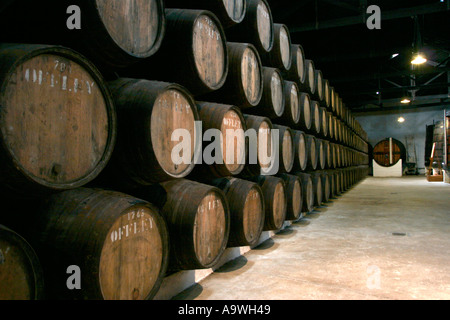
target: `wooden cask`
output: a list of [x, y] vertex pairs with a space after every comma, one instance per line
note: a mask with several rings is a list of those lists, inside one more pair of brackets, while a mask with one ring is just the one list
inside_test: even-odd
[[0, 225], [0, 300], [39, 300], [44, 298], [44, 284], [43, 273], [40, 262], [34, 250], [28, 242], [20, 235], [4, 226]]
[[335, 89], [334, 87], [330, 87], [330, 105], [329, 110], [333, 113], [335, 112], [336, 104], [336, 94]]
[[56, 191], [76, 188], [91, 182], [103, 169], [110, 158], [116, 139], [117, 124], [113, 101], [101, 75], [93, 65], [81, 55], [70, 49], [56, 46], [9, 44], [0, 44], [0, 104], [2, 108], [0, 115], [0, 127], [1, 133], [0, 160], [2, 164], [0, 171], [0, 182], [10, 193], [36, 197]]
[[260, 102], [256, 108], [252, 108], [247, 111], [252, 114], [263, 116], [265, 116], [271, 119], [275, 119], [279, 118], [283, 115], [285, 108], [284, 81], [280, 72], [279, 69], [268, 67], [263, 67], [263, 89], [262, 98]]
[[249, 178], [263, 174], [267, 174], [272, 167], [272, 162], [273, 147], [272, 143], [273, 138], [271, 133], [273, 125], [269, 118], [244, 114], [244, 118], [247, 126], [247, 137], [248, 149], [245, 167], [241, 174], [241, 178]]
[[[40, 205], [36, 215], [35, 236], [37, 245], [36, 250], [43, 266], [46, 286], [50, 299], [122, 300], [140, 300], [151, 299], [158, 291], [166, 271], [169, 253], [169, 242], [166, 224], [158, 209], [146, 201], [116, 192], [98, 189], [79, 188], [54, 195], [47, 199]], [[73, 264], [81, 269], [81, 290], [69, 290], [66, 284], [69, 275], [65, 272]]]
[[179, 179], [161, 183], [167, 195], [167, 200], [162, 208], [162, 213], [167, 223], [170, 240], [170, 252], [169, 270], [187, 270], [211, 268], [218, 262], [227, 246], [230, 229], [230, 213], [227, 199], [224, 193], [218, 188], [204, 184], [184, 179]]
[[231, 177], [218, 179], [213, 181], [213, 184], [224, 192], [228, 200], [230, 211], [230, 231], [228, 243], [228, 247], [253, 246], [257, 244], [263, 230], [265, 218], [264, 196], [262, 191], [258, 184], [253, 182]]
[[286, 187], [287, 202], [287, 206], [286, 221], [295, 221], [302, 217], [302, 208], [303, 204], [302, 191], [301, 181], [300, 177], [296, 175], [286, 174], [281, 174], [278, 176], [284, 180]]
[[336, 188], [336, 183], [334, 174], [333, 170], [328, 169], [325, 172], [329, 182], [329, 191], [330, 189], [329, 196], [329, 201], [337, 195]]
[[321, 171], [319, 172], [321, 181], [322, 189], [323, 202], [329, 202], [329, 200], [331, 196], [331, 190], [330, 181], [327, 172], [323, 171]]
[[316, 71], [314, 63], [312, 60], [307, 59], [305, 60], [306, 74], [306, 80], [307, 78], [306, 85], [307, 83], [306, 89], [307, 94], [308, 93], [313, 97], [315, 97], [316, 91], [316, 75], [315, 71]]
[[305, 213], [309, 213], [313, 211], [314, 209], [314, 200], [315, 194], [314, 192], [312, 179], [310, 174], [306, 173], [296, 172], [295, 175], [299, 176], [301, 180], [302, 196], [302, 212]]
[[324, 87], [323, 89], [324, 97], [322, 101], [322, 106], [326, 108], [328, 112], [330, 109], [330, 84], [328, 79], [324, 79]]
[[242, 22], [246, 14], [246, 0], [188, 0], [190, 1], [182, 0], [165, 0], [166, 8], [176, 8], [197, 9], [201, 9], [208, 10], [212, 12], [217, 16], [224, 28], [227, 28]]
[[290, 70], [292, 62], [292, 47], [290, 35], [288, 27], [283, 24], [274, 23], [274, 41], [273, 48], [266, 54], [262, 56], [263, 64], [269, 66], [276, 68], [283, 72]]
[[[247, 129], [244, 117], [239, 108], [234, 106], [207, 102], [197, 102], [197, 107], [202, 124], [204, 137], [212, 140], [212, 136], [204, 135], [209, 130], [214, 129], [220, 131], [220, 141], [215, 140], [216, 143], [220, 143], [220, 149], [214, 148], [215, 152], [212, 164], [208, 162], [204, 157], [202, 162], [206, 165], [196, 167], [207, 167], [209, 170], [201, 170], [205, 174], [210, 173], [217, 177], [221, 177], [237, 175], [242, 172], [245, 166], [246, 154], [246, 147], [245, 132]], [[204, 145], [204, 151], [209, 150], [212, 155], [211, 147], [206, 143]]]
[[229, 69], [226, 81], [220, 89], [197, 98], [207, 101], [212, 101], [220, 103], [225, 103], [235, 105], [243, 109], [255, 107], [260, 103], [263, 92], [263, 69], [259, 54], [256, 49], [252, 44], [227, 42], [227, 46], [229, 59]]
[[264, 231], [277, 230], [281, 229], [286, 219], [287, 209], [287, 199], [286, 186], [284, 180], [280, 178], [272, 176], [260, 176], [253, 179], [257, 182], [261, 188], [263, 192], [265, 204], [265, 216]]
[[328, 124], [328, 135], [330, 140], [334, 140], [335, 138], [335, 132], [334, 125], [335, 125], [333, 120], [333, 116], [332, 112], [327, 112]]
[[284, 111], [280, 118], [273, 120], [279, 123], [288, 126], [292, 128], [296, 128], [300, 126], [301, 115], [300, 100], [300, 93], [298, 87], [296, 83], [291, 81], [284, 81], [283, 83], [285, 102], [285, 106]]
[[[51, 0], [33, 1], [17, 1], [5, 11], [0, 23], [0, 27], [15, 25], [15, 33], [6, 33], [0, 36], [0, 42], [12, 42], [48, 44], [60, 44], [74, 49], [84, 54], [100, 68], [108, 73], [111, 69], [121, 69], [150, 57], [158, 51], [165, 34], [165, 28], [166, 24], [163, 0], [131, 0], [113, 1], [97, 0], [87, 1]], [[75, 12], [67, 10], [72, 5], [77, 5], [81, 12], [81, 29], [69, 29], [68, 23], [72, 20], [68, 18]], [[51, 17], [44, 20], [43, 17]]]
[[217, 18], [212, 12], [204, 10], [178, 9], [166, 9], [167, 28], [166, 33], [160, 49], [156, 54], [130, 69], [128, 76], [139, 78], [177, 83], [185, 87], [195, 96], [218, 90], [223, 86], [227, 77], [229, 62], [225, 34], [222, 26]]
[[319, 109], [320, 115], [321, 127], [321, 131], [320, 133], [323, 138], [328, 138], [329, 136], [329, 132], [328, 115], [326, 109], [327, 108], [322, 107]]
[[316, 171], [317, 172], [310, 172], [313, 186], [314, 198], [314, 205], [315, 207], [319, 207], [322, 205], [323, 201], [323, 195], [322, 182], [320, 173]]
[[317, 145], [315, 137], [307, 134], [306, 137], [306, 148], [307, 160], [307, 164], [306, 168], [309, 170], [313, 171], [317, 169], [318, 165], [319, 157]]
[[297, 128], [302, 130], [307, 131], [311, 130], [313, 120], [312, 111], [311, 100], [309, 94], [305, 93], [301, 93], [300, 96], [300, 120], [299, 125]]
[[246, 0], [246, 14], [242, 22], [226, 29], [226, 33], [228, 41], [243, 43], [250, 43], [255, 46], [261, 56], [266, 54], [271, 51], [274, 45], [274, 39], [275, 37], [273, 19], [269, 4], [266, 0]]
[[[115, 100], [118, 116], [118, 133], [117, 144], [110, 162], [98, 180], [105, 184], [123, 190], [177, 178], [186, 177], [194, 167], [195, 153], [200, 144], [195, 125], [195, 121], [199, 120], [197, 107], [193, 98], [185, 88], [177, 84], [136, 79], [121, 78], [108, 84]], [[178, 135], [176, 130], [182, 130], [182, 133], [187, 134], [190, 141]], [[186, 148], [178, 149], [181, 139]]]
[[325, 165], [327, 169], [333, 168], [333, 167], [332, 148], [329, 141], [327, 140], [322, 140], [325, 157]]
[[292, 55], [291, 60], [291, 66], [289, 70], [285, 71], [282, 70], [283, 77], [287, 80], [291, 81], [296, 82], [299, 87], [299, 90], [305, 88], [306, 74], [305, 62], [305, 58], [304, 51], [302, 46], [297, 44], [293, 44], [291, 50]]
[[318, 159], [317, 168], [319, 170], [324, 170], [326, 166], [326, 155], [324, 147], [324, 144], [322, 139], [316, 138], [316, 151]]
[[315, 94], [315, 99], [320, 103], [323, 101], [324, 97], [324, 92], [323, 75], [321, 70], [315, 70], [315, 89], [316, 87]]
[[311, 101], [311, 113], [312, 123], [310, 131], [310, 133], [318, 137], [321, 133], [322, 124], [321, 119], [321, 112], [319, 103], [316, 101]]
[[273, 125], [272, 134], [273, 136], [273, 130], [278, 130], [278, 138], [279, 162], [279, 168], [278, 173], [289, 173], [293, 169], [295, 158], [294, 133], [289, 127], [278, 125]]
[[296, 170], [305, 171], [307, 167], [308, 155], [308, 153], [306, 145], [306, 136], [304, 132], [298, 130], [294, 130], [294, 148], [295, 152], [294, 163], [294, 167], [292, 167]]
[[385, 167], [389, 167], [395, 165], [402, 157], [402, 152], [399, 141], [392, 139], [388, 138], [381, 141], [376, 144], [373, 150], [373, 158], [378, 165]]

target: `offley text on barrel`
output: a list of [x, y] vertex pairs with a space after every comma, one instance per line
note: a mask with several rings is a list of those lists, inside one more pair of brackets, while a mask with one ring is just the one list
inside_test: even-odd
[[119, 241], [130, 236], [135, 235], [139, 233], [146, 232], [152, 229], [154, 224], [153, 218], [145, 215], [145, 211], [142, 209], [140, 210], [132, 211], [127, 214], [128, 220], [129, 223], [125, 225], [118, 228], [119, 229], [111, 231], [111, 241], [114, 242]]

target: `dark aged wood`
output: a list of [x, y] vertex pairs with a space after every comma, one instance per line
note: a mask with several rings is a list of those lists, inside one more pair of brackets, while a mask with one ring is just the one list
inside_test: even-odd
[[[165, 34], [165, 25], [166, 25], [163, 0], [127, 0], [119, 1], [97, 0], [80, 0], [76, 1], [64, 0], [53, 1], [47, 0], [40, 1], [17, 1], [2, 13], [0, 26], [16, 25], [15, 32], [3, 33], [0, 37], [0, 42], [12, 42], [58, 44], [70, 47], [86, 55], [103, 70], [123, 68], [149, 57], [158, 51]], [[68, 30], [67, 21], [70, 16], [66, 11], [70, 5], [77, 5], [81, 12], [81, 29]]]
[[[194, 100], [185, 88], [177, 84], [144, 80], [122, 78], [109, 83], [116, 104], [118, 115], [118, 135], [117, 144], [111, 160], [99, 179], [104, 184], [111, 185], [121, 190], [164, 181], [176, 178], [186, 177], [192, 170], [194, 166], [195, 151], [199, 144], [198, 139], [195, 134], [195, 121], [199, 120], [197, 108]], [[179, 163], [172, 161], [172, 151], [182, 140], [172, 141], [172, 135], [175, 129], [186, 129], [190, 137], [190, 153], [186, 161]]]
[[224, 28], [228, 28], [234, 25], [241, 23], [245, 17], [246, 13], [246, 0], [188, 0], [190, 1], [182, 0], [165, 0], [166, 8], [178, 8], [197, 9], [201, 9], [208, 10], [214, 13], [219, 19]]
[[279, 125], [273, 125], [273, 130], [278, 130], [278, 136], [279, 158], [279, 168], [278, 173], [289, 173], [292, 169], [294, 165], [295, 157], [294, 135], [294, 131], [288, 127]]
[[0, 44], [0, 138], [1, 142], [0, 151], [0, 181], [5, 188], [17, 194], [36, 197], [56, 191], [80, 187], [93, 180], [103, 169], [110, 158], [116, 140], [116, 116], [112, 99], [102, 77], [95, 67], [83, 57], [70, 49], [56, 46], [9, 44]]
[[38, 258], [34, 250], [28, 242], [20, 235], [7, 227], [0, 225], [0, 300], [39, 300], [44, 298], [44, 283], [42, 267]]
[[313, 211], [314, 209], [314, 196], [315, 198], [311, 175], [306, 173], [296, 172], [295, 175], [299, 176], [301, 180], [302, 194], [303, 203], [302, 204], [302, 212], [305, 213], [309, 213]]
[[323, 197], [322, 182], [320, 173], [317, 171], [313, 172], [310, 172], [313, 186], [314, 198], [314, 205], [315, 207], [319, 207], [322, 205], [323, 201]]
[[170, 239], [170, 269], [174, 270], [179, 269], [184, 270], [209, 268], [214, 266], [221, 257], [227, 246], [230, 230], [230, 213], [227, 199], [224, 193], [218, 188], [204, 184], [184, 179], [178, 179], [161, 184], [167, 194], [167, 200], [162, 209], [162, 213], [167, 221]]
[[305, 171], [307, 166], [308, 156], [306, 145], [306, 136], [304, 132], [298, 130], [294, 130], [294, 155], [295, 153], [294, 161], [294, 165], [293, 169], [296, 170]]
[[167, 23], [165, 36], [161, 46], [157, 53], [143, 62], [135, 65], [125, 75], [137, 78], [174, 82], [184, 86], [195, 96], [208, 93], [221, 88], [227, 78], [229, 62], [225, 34], [222, 26], [216, 16], [209, 11], [203, 10], [177, 9], [165, 9]]
[[230, 234], [228, 243], [228, 247], [253, 246], [257, 244], [263, 230], [265, 217], [264, 195], [259, 185], [253, 182], [231, 177], [214, 180], [213, 184], [224, 192], [227, 198], [230, 208]]
[[271, 51], [273, 47], [275, 38], [272, 14], [268, 2], [265, 0], [246, 0], [246, 15], [243, 21], [230, 28], [226, 29], [227, 35], [227, 39], [232, 42], [249, 43], [253, 44], [261, 56]]
[[[36, 250], [41, 260], [45, 277], [45, 282], [49, 299], [126, 300], [138, 300], [151, 299], [159, 289], [167, 268], [169, 250], [166, 224], [156, 207], [145, 201], [121, 193], [98, 189], [79, 188], [54, 195], [45, 200], [37, 209], [38, 218], [36, 221], [33, 239], [37, 242]], [[67, 268], [72, 265], [79, 266], [81, 271], [81, 290], [69, 290], [66, 284], [68, 279]]]
[[292, 57], [291, 60], [291, 65], [288, 71], [282, 71], [283, 77], [287, 80], [291, 81], [296, 82], [300, 90], [302, 91], [306, 89], [306, 83], [305, 85], [306, 77], [305, 58], [304, 51], [302, 46], [297, 44], [293, 44], [291, 48]]
[[[246, 145], [245, 132], [247, 128], [244, 117], [239, 108], [229, 105], [198, 101], [197, 104], [200, 119], [203, 123], [203, 134], [208, 130], [213, 129], [220, 130], [222, 137], [220, 155], [215, 154], [216, 157], [221, 159], [220, 163], [216, 161], [213, 163], [206, 163], [203, 158], [204, 165], [197, 165], [203, 175], [213, 174], [216, 177], [223, 177], [237, 175], [242, 172], [245, 166], [246, 152]], [[204, 150], [209, 146], [208, 142], [204, 142]]]
[[260, 103], [263, 92], [263, 69], [259, 54], [256, 49], [252, 44], [227, 42], [229, 61], [229, 69], [226, 81], [220, 89], [197, 98], [206, 101], [210, 101], [235, 105], [243, 109], [255, 107]]
[[254, 179], [260, 186], [263, 192], [265, 204], [265, 216], [264, 231], [275, 230], [279, 230], [283, 225], [286, 219], [287, 209], [287, 192], [285, 183], [283, 179], [273, 176], [259, 176]]
[[283, 179], [286, 185], [287, 203], [287, 207], [286, 220], [291, 221], [298, 220], [301, 216], [303, 203], [302, 190], [301, 180], [299, 176], [295, 175], [287, 174], [280, 174], [279, 177]]
[[323, 202], [325, 203], [329, 202], [329, 200], [331, 196], [331, 190], [330, 181], [328, 175], [326, 171], [323, 170], [318, 172], [320, 175], [321, 182], [322, 188], [322, 192]]
[[307, 157], [307, 167], [305, 167], [309, 170], [316, 170], [318, 166], [319, 156], [317, 147], [316, 138], [312, 135], [308, 135], [307, 133], [306, 138], [306, 152], [308, 156]]

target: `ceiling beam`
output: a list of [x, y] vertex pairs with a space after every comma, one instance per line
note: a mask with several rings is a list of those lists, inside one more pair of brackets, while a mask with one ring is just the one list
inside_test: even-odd
[[[437, 2], [434, 4], [419, 6], [389, 11], [381, 11], [381, 17], [382, 21], [398, 19], [410, 17], [412, 16], [430, 14], [440, 12], [449, 11], [449, 1], [447, 0], [447, 3], [443, 3]], [[294, 33], [327, 29], [348, 26], [366, 23], [360, 14], [359, 16], [354, 16], [324, 21], [320, 21], [311, 23], [305, 23], [300, 26], [289, 26], [290, 33]]]

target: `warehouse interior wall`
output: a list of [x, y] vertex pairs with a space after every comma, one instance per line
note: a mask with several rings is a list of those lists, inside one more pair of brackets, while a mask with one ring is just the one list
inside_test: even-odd
[[[443, 107], [428, 109], [416, 109], [405, 111], [392, 111], [381, 114], [367, 113], [354, 115], [368, 135], [368, 142], [374, 147], [380, 141], [386, 138], [392, 137], [402, 142], [406, 146], [406, 139], [413, 138], [416, 150], [417, 160], [417, 165], [420, 174], [425, 174], [425, 152], [426, 126], [443, 120]], [[399, 117], [403, 117], [406, 121], [402, 123], [398, 122]], [[408, 154], [414, 150], [407, 150]], [[447, 109], [450, 109], [449, 105]]]

